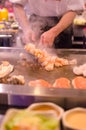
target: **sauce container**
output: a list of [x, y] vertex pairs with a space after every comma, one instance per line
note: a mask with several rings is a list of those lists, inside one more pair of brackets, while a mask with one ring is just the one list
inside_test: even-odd
[[62, 122], [63, 124], [64, 130], [86, 130], [86, 109], [84, 108], [78, 107], [80, 108], [74, 108], [69, 110], [65, 112], [64, 113], [62, 118]]

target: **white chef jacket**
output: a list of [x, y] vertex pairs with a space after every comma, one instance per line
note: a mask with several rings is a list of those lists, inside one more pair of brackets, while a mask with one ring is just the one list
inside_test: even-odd
[[72, 10], [74, 11], [83, 10], [84, 4], [83, 0], [10, 0], [10, 2], [15, 3], [21, 4], [22, 5], [26, 5], [27, 9], [28, 9], [28, 13], [29, 15], [34, 14], [41, 16], [60, 16], [67, 12], [67, 11]]

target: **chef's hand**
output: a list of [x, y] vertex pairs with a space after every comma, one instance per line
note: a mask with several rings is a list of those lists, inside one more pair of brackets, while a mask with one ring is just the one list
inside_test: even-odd
[[26, 29], [28, 30], [24, 30], [23, 33], [22, 39], [24, 44], [26, 44], [30, 42], [35, 42], [36, 41], [35, 34], [31, 29]]
[[49, 30], [45, 32], [41, 35], [40, 39], [40, 43], [44, 45], [44, 46], [51, 47], [52, 47], [53, 43], [54, 43], [55, 35], [51, 30]]

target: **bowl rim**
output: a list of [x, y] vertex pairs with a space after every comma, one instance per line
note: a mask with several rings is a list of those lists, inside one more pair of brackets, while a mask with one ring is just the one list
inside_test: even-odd
[[[58, 120], [61, 120], [62, 117], [64, 112], [64, 109], [58, 105], [54, 103], [50, 102], [38, 102], [40, 103], [35, 103], [31, 104], [28, 108], [29, 110], [33, 110], [31, 109], [35, 107], [35, 106], [44, 105], [48, 105], [53, 107], [58, 110], [59, 114], [60, 113], [58, 116]], [[52, 111], [50, 110], [45, 110], [48, 111]], [[39, 110], [42, 111], [43, 113], [43, 110]], [[53, 109], [53, 111], [54, 111], [54, 110]], [[45, 111], [44, 110], [44, 112], [45, 112]]]

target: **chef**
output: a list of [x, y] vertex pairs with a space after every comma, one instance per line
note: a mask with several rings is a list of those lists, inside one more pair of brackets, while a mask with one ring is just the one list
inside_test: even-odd
[[72, 23], [77, 13], [83, 10], [84, 4], [83, 0], [10, 0], [13, 4], [14, 8], [14, 12], [17, 20], [23, 31], [23, 33], [22, 38], [24, 43], [28, 43], [31, 42], [36, 43], [36, 42], [48, 47], [63, 48], [71, 48], [72, 46]]

